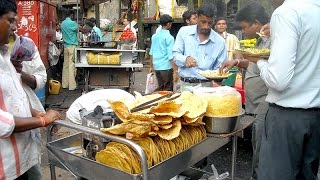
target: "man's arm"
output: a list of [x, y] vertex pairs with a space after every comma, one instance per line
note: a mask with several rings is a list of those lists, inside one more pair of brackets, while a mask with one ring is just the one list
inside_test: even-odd
[[222, 63], [225, 63], [223, 62], [227, 61], [227, 51], [225, 43], [223, 43], [223, 45], [221, 49], [221, 51], [218, 56], [215, 63], [214, 62], [213, 70], [218, 69]]
[[27, 85], [31, 88], [36, 91], [42, 88], [45, 84], [47, 80], [47, 76], [46, 69], [42, 61], [39, 53], [37, 49], [34, 57], [31, 62], [25, 62], [22, 64], [31, 63], [32, 63], [32, 72], [29, 72], [29, 68], [26, 70], [22, 69], [21, 75], [21, 79], [23, 83]]
[[297, 27], [298, 22], [296, 22], [298, 18], [296, 17], [295, 13], [289, 13], [285, 15], [273, 15], [271, 22], [272, 28], [271, 35], [272, 41], [271, 50], [271, 54], [268, 61], [259, 60], [257, 64], [261, 72], [261, 77], [264, 81], [268, 87], [274, 89], [278, 91], [283, 91], [288, 87], [291, 80], [294, 74], [294, 68], [296, 64], [296, 54], [298, 42], [298, 36]]
[[153, 60], [154, 46], [152, 41], [153, 37], [152, 35], [151, 41], [151, 45], [149, 54], [150, 56], [150, 60], [149, 58], [150, 64], [150, 68], [149, 73], [153, 73], [154, 72], [153, 65]]
[[44, 127], [59, 119], [62, 119], [61, 115], [56, 111], [50, 110], [41, 117], [31, 117], [25, 118], [19, 117], [15, 117], [11, 114], [8, 112], [4, 111], [0, 108], [0, 138], [4, 138], [8, 137], [13, 133], [23, 132], [29, 130], [41, 127]]

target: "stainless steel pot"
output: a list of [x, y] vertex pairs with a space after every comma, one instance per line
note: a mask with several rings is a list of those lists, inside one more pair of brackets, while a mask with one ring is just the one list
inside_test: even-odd
[[204, 117], [203, 122], [205, 123], [205, 127], [208, 133], [213, 133], [217, 134], [226, 133], [230, 133], [236, 130], [239, 123], [239, 117], [245, 112], [243, 111], [239, 116], [229, 117]]

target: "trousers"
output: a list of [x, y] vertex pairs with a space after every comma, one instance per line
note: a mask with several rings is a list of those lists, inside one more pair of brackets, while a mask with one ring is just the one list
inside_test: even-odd
[[258, 180], [273, 180], [277, 179], [286, 180], [316, 180], [319, 166], [320, 146], [320, 110], [291, 108], [285, 108], [271, 103], [265, 119], [264, 133], [263, 131], [260, 153], [259, 156]]
[[64, 59], [62, 75], [62, 86], [63, 88], [67, 88], [70, 90], [75, 90], [77, 86], [76, 81], [76, 76], [75, 57], [75, 46], [70, 46], [66, 48], [64, 48]]

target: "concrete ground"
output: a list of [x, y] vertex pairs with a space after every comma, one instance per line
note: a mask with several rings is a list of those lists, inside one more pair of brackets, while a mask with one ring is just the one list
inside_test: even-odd
[[[251, 141], [247, 139], [243, 139], [239, 138], [238, 143], [238, 149], [236, 169], [236, 180], [246, 180], [250, 179], [251, 166], [252, 154]], [[217, 169], [220, 173], [227, 172], [231, 173], [231, 163], [232, 143], [227, 144], [209, 156], [208, 159], [209, 164], [214, 164]], [[61, 95], [52, 95], [47, 98], [46, 105], [51, 108], [61, 111], [63, 115], [68, 108], [75, 99], [81, 95], [81, 90], [73, 91], [62, 90]], [[133, 86], [133, 90], [144, 93], [145, 87], [146, 75], [149, 69], [146, 67], [140, 72], [135, 73], [135, 83]], [[48, 156], [47, 152], [46, 147], [42, 146], [42, 168], [43, 172], [44, 180], [50, 180], [50, 172], [48, 164]], [[71, 180], [75, 179], [70, 173], [62, 169], [56, 168], [56, 175], [58, 180]], [[56, 135], [57, 137], [61, 137], [65, 136], [69, 134], [69, 130], [65, 128], [60, 128]], [[46, 141], [46, 132], [44, 129], [42, 132], [43, 137], [43, 141]], [[204, 170], [210, 171], [211, 168], [208, 165]]]

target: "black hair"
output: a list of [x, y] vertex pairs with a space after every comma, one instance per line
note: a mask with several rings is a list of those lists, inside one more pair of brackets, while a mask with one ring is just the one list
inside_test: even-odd
[[202, 4], [201, 4], [199, 8], [197, 14], [199, 15], [197, 16], [203, 15], [207, 17], [209, 17], [214, 18], [216, 14], [216, 10], [215, 6], [210, 4], [204, 4], [206, 3]]
[[66, 13], [67, 17], [71, 17], [69, 16], [74, 15], [74, 12], [71, 10], [67, 10]]
[[196, 15], [196, 12], [194, 11], [188, 10], [184, 12], [182, 16], [184, 22], [186, 23], [186, 20], [191, 20], [189, 19], [193, 16], [191, 15]]
[[219, 17], [215, 19], [215, 25], [218, 21], [223, 20], [227, 23], [227, 19], [224, 17]]
[[12, 12], [17, 13], [17, 6], [15, 1], [13, 0], [0, 0], [0, 16], [1, 16], [7, 13]]
[[87, 25], [91, 27], [94, 27], [94, 23], [92, 21], [88, 20], [86, 20], [85, 23], [85, 25]]
[[240, 9], [236, 15], [236, 21], [238, 22], [245, 21], [249, 23], [253, 23], [257, 21], [264, 25], [265, 24], [269, 23], [270, 21], [269, 15], [267, 13], [265, 9], [260, 3], [252, 1], [253, 2], [249, 2], [247, 5]]
[[91, 20], [91, 22], [96, 24], [96, 19], [92, 17], [88, 19], [90, 22]]

